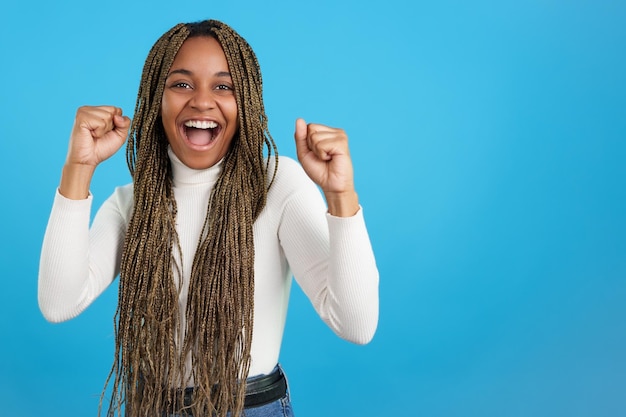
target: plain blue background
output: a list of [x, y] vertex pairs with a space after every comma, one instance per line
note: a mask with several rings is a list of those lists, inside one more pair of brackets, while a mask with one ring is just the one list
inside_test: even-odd
[[[216, 18], [229, 23], [252, 44], [262, 65], [270, 127], [282, 154], [294, 156], [293, 125], [296, 117], [345, 128], [350, 137], [359, 190], [381, 274], [381, 312], [378, 332], [371, 345], [355, 346], [336, 338], [322, 323], [298, 288], [294, 288], [281, 360], [289, 375], [297, 416], [595, 416], [626, 416], [626, 23], [626, 2], [565, 0], [416, 2], [397, 0], [378, 2], [316, 0], [307, 2], [237, 1], [56, 2], [5, 0], [0, 13], [0, 81], [0, 137], [2, 141], [3, 198], [0, 311], [0, 414], [14, 416], [87, 416], [96, 414], [99, 395], [113, 357], [113, 319], [117, 288], [111, 288], [77, 319], [56, 326], [45, 322], [37, 308], [36, 292], [39, 249], [77, 106], [85, 104], [115, 104], [132, 114], [143, 60], [156, 38], [177, 22]], [[122, 152], [99, 168], [92, 189], [97, 207], [128, 176]]]

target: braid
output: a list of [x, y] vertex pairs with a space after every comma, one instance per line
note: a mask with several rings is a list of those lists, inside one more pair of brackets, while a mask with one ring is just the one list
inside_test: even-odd
[[[195, 388], [192, 408], [195, 415], [240, 415], [244, 405], [245, 379], [249, 372], [254, 308], [254, 253], [253, 224], [265, 205], [268, 187], [269, 154], [278, 152], [268, 129], [262, 97], [262, 82], [258, 61], [249, 44], [232, 29], [221, 22], [211, 20], [197, 23], [177, 25], [162, 36], [150, 51], [144, 67], [127, 148], [127, 160], [134, 187], [134, 209], [127, 229], [121, 264], [118, 308], [115, 317], [115, 360], [105, 386], [112, 380], [112, 395], [107, 416], [122, 415], [122, 404], [129, 416], [159, 415], [164, 411], [172, 413], [181, 411], [166, 409], [167, 404], [174, 404], [173, 388], [184, 388], [189, 377], [193, 377]], [[172, 185], [172, 173], [167, 151], [168, 143], [160, 117], [161, 100], [167, 75], [178, 50], [186, 39], [195, 36], [210, 36], [216, 38], [224, 50], [233, 81], [240, 127], [224, 160], [222, 171], [212, 192], [203, 228], [193, 262], [186, 312], [186, 326], [182, 330], [178, 294], [180, 286], [182, 255], [175, 227], [177, 210]], [[192, 370], [185, 369], [185, 359], [191, 356]], [[263, 157], [267, 148], [268, 158]]]

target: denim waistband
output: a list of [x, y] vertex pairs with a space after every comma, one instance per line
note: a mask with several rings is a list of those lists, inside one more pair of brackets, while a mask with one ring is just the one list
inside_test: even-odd
[[[244, 408], [253, 408], [262, 406], [283, 398], [287, 393], [287, 380], [280, 366], [277, 366], [272, 372], [266, 375], [254, 376], [246, 380], [246, 391], [244, 403]], [[191, 410], [187, 408], [192, 406], [194, 389], [192, 386], [184, 389], [182, 408], [176, 400], [174, 404], [170, 403], [166, 404], [166, 409], [185, 409], [185, 416], [192, 416]], [[180, 391], [178, 391], [178, 395], [174, 394], [173, 398], [180, 399]]]

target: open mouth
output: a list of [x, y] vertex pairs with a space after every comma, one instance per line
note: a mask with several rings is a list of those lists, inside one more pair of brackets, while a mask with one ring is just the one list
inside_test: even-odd
[[213, 121], [209, 121], [189, 120], [184, 123], [183, 130], [188, 141], [192, 144], [198, 146], [206, 146], [212, 143], [218, 135], [221, 129], [220, 125]]

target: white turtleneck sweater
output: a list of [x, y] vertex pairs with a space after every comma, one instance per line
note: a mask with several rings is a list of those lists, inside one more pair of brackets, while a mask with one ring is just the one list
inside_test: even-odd
[[[321, 193], [296, 161], [280, 156], [277, 174], [268, 194], [267, 203], [254, 225], [255, 265], [254, 318], [250, 376], [270, 373], [278, 362], [289, 298], [292, 274], [312, 303], [318, 314], [337, 335], [352, 342], [362, 344], [371, 340], [377, 327], [378, 315], [378, 272], [361, 209], [354, 217], [342, 218], [328, 215]], [[122, 248], [133, 205], [133, 188], [130, 184], [116, 189], [98, 211], [90, 228], [91, 196], [84, 200], [71, 200], [63, 197], [57, 191], [43, 242], [40, 265], [38, 295], [40, 308], [47, 321], [58, 322], [68, 320], [80, 314], [111, 284], [119, 273]], [[220, 173], [222, 163], [205, 170], [194, 170], [186, 166], [170, 151], [173, 173], [174, 193], [178, 206], [177, 227], [183, 257], [183, 281], [180, 297], [181, 312], [185, 311], [192, 263], [205, 217], [211, 191]]]

